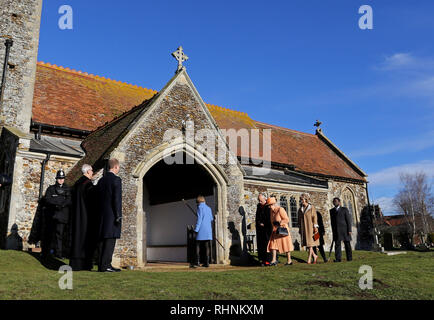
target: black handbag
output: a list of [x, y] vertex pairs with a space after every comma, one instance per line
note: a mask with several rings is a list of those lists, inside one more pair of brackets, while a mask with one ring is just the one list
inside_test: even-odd
[[288, 236], [289, 234], [288, 229], [284, 227], [278, 227], [276, 230], [276, 235], [281, 236]]

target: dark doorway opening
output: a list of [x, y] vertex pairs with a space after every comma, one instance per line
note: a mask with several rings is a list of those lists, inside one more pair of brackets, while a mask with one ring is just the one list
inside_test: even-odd
[[[194, 226], [196, 222], [196, 216], [183, 200], [196, 212], [195, 198], [200, 194], [205, 196], [207, 205], [211, 207], [214, 216], [217, 203], [216, 194], [216, 185], [214, 180], [202, 165], [196, 163], [190, 164], [193, 160], [184, 154], [184, 164], [167, 164], [163, 159], [155, 164], [145, 175], [143, 179], [143, 208], [146, 218], [146, 248], [147, 262], [187, 262], [187, 226]], [[212, 263], [216, 261], [215, 239], [211, 248]], [[213, 234], [215, 230], [213, 225]]]

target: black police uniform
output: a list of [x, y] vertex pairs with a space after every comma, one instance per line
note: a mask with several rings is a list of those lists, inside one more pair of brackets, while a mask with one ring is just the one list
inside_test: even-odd
[[[69, 187], [64, 184], [60, 185], [56, 180], [56, 184], [48, 187], [45, 195], [46, 217], [47, 222], [45, 240], [43, 244], [43, 255], [47, 255], [52, 247], [56, 257], [63, 257], [62, 253], [63, 243], [63, 234], [65, 227], [69, 220], [70, 208], [72, 203], [71, 196], [71, 191]], [[59, 170], [56, 175], [56, 179], [64, 179], [65, 175], [63, 171]], [[54, 240], [54, 243], [51, 241]]]

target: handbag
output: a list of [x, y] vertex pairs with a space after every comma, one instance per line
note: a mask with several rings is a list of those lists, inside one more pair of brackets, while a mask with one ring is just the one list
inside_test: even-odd
[[288, 230], [288, 229], [284, 227], [280, 227], [280, 225], [276, 230], [276, 235], [281, 236], [287, 236], [289, 235]]
[[320, 237], [320, 236], [319, 232], [316, 232], [313, 236], [314, 241], [318, 240]]

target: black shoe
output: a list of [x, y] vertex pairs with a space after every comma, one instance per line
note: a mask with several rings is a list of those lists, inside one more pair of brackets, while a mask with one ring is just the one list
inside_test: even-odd
[[277, 262], [270, 263], [269, 267], [270, 266], [277, 266], [278, 262], [276, 261]]
[[209, 264], [203, 264], [202, 267], [208, 268], [209, 266]]
[[291, 263], [286, 262], [284, 265], [292, 265], [293, 264], [292, 260]]
[[110, 266], [110, 268], [114, 270], [116, 272], [121, 272], [121, 269], [113, 267], [114, 266]]
[[341, 262], [341, 260], [334, 260], [334, 262]]

